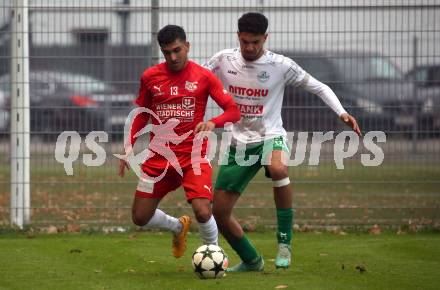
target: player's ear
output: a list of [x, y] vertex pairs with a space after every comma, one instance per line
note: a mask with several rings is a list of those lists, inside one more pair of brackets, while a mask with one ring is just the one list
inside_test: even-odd
[[264, 41], [266, 41], [268, 36], [267, 32], [264, 36]]
[[185, 46], [187, 47], [187, 52], [189, 52], [190, 48], [190, 43], [189, 42], [185, 42]]

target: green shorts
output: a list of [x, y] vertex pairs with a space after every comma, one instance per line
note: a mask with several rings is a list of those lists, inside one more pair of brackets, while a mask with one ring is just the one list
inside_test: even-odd
[[[244, 150], [237, 150], [237, 148], [231, 146], [229, 152], [221, 163], [227, 163], [220, 166], [220, 168], [215, 186], [215, 189], [228, 191], [242, 193], [252, 178], [255, 176], [262, 166], [266, 165], [268, 156], [273, 151], [278, 150], [282, 150], [290, 154], [290, 150], [284, 137], [277, 137], [263, 143], [259, 143], [255, 145], [250, 145]], [[252, 155], [252, 160], [257, 160], [252, 164], [245, 164], [248, 163], [253, 163], [248, 159]]]

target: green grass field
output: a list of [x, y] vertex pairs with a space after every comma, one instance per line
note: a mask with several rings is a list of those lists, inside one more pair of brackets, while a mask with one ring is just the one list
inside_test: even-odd
[[[412, 163], [404, 161], [396, 162], [372, 168], [360, 166], [356, 163], [346, 163], [346, 170], [336, 170], [333, 163], [324, 163], [319, 166], [309, 166], [291, 167], [289, 172], [294, 192], [294, 205], [296, 209], [296, 222], [301, 225], [317, 225], [322, 226], [333, 225], [350, 226], [378, 224], [396, 226], [414, 224], [433, 226], [440, 220], [440, 197], [439, 186], [440, 166], [434, 162]], [[84, 224], [102, 224], [131, 225], [130, 208], [137, 181], [133, 173], [122, 179], [117, 176], [117, 164], [114, 159], [99, 167], [86, 167], [76, 162], [73, 176], [67, 176], [62, 166], [48, 158], [32, 160], [31, 183], [32, 222], [36, 225], [56, 225], [69, 223]], [[251, 228], [259, 225], [273, 226], [275, 215], [271, 182], [266, 178], [262, 169], [248, 187], [237, 205], [236, 214], [242, 223], [247, 223]], [[7, 181], [9, 177], [9, 167], [0, 165], [0, 178], [6, 182], [0, 182], [0, 226], [9, 226], [10, 185]], [[191, 212], [184, 198], [183, 190], [181, 189], [168, 195], [161, 203], [161, 207], [171, 214], [178, 215]]]
[[[171, 239], [168, 233], [151, 232], [118, 234], [68, 234], [27, 236], [19, 233], [1, 233], [0, 238], [0, 289], [45, 289], [231, 289], [324, 289], [424, 289], [438, 289], [440, 282], [440, 235], [432, 233], [424, 233], [399, 235], [388, 233], [379, 235], [353, 234], [342, 235], [311, 233], [299, 233], [294, 236], [294, 247], [293, 266], [287, 270], [275, 270], [273, 262], [276, 243], [273, 232], [248, 234], [265, 258], [266, 264], [264, 272], [252, 273], [227, 274], [224, 278], [217, 280], [199, 280], [192, 272], [190, 261], [191, 253], [200, 243], [198, 235], [193, 233], [189, 237], [188, 251], [180, 260], [171, 256]], [[229, 256], [231, 265], [238, 261], [237, 256], [222, 239], [221, 244]]]
[[[265, 258], [267, 268], [261, 273], [229, 274], [223, 279], [204, 281], [197, 278], [192, 272], [190, 262], [191, 252], [201, 244], [194, 227], [189, 239], [189, 249], [183, 259], [175, 260], [171, 254], [169, 233], [152, 232], [145, 233], [131, 232], [120, 234], [98, 234], [104, 226], [131, 226], [130, 207], [137, 178], [131, 173], [124, 180], [117, 177], [117, 163], [113, 160], [98, 168], [82, 166], [78, 161], [74, 166], [74, 176], [67, 176], [61, 165], [53, 161], [53, 155], [32, 159], [31, 180], [31, 227], [37, 234], [18, 233], [9, 229], [9, 205], [10, 201], [9, 166], [6, 161], [0, 163], [0, 289], [236, 289], [391, 289], [438, 289], [440, 284], [440, 234], [426, 233], [396, 235], [390, 232], [378, 235], [365, 234], [364, 228], [376, 224], [382, 228], [399, 226], [404, 232], [414, 232], [420, 226], [440, 228], [440, 196], [439, 185], [440, 167], [436, 159], [413, 161], [395, 159], [379, 167], [371, 168], [359, 166], [358, 162], [348, 162], [345, 170], [336, 170], [332, 162], [324, 163], [317, 167], [303, 166], [289, 168], [294, 191], [295, 221], [303, 229], [310, 225], [314, 228], [340, 226], [362, 228], [347, 235], [311, 232], [294, 234], [294, 264], [289, 270], [275, 270], [273, 265], [276, 243], [273, 231], [275, 216], [271, 184], [261, 170], [238, 202], [235, 213], [243, 227], [253, 231], [249, 235]], [[184, 198], [183, 191], [179, 189], [165, 197], [160, 207], [172, 215], [192, 214]], [[60, 231], [69, 231], [67, 224], [83, 230], [81, 234], [40, 235], [38, 229], [46, 229], [50, 225], [56, 225]], [[238, 257], [223, 240], [221, 244], [229, 255], [231, 264], [238, 262]]]

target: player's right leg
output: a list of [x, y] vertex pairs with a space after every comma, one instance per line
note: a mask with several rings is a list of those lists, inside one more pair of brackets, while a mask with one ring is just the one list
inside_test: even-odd
[[276, 143], [274, 141], [272, 152], [266, 157], [270, 158], [270, 164], [266, 166], [267, 172], [273, 180], [274, 199], [276, 207], [277, 223], [278, 252], [276, 256], [275, 263], [276, 268], [288, 268], [291, 263], [291, 250], [293, 214], [292, 203], [293, 196], [292, 189], [289, 178], [288, 169], [283, 159], [289, 156], [285, 153], [289, 152], [283, 138], [278, 138], [278, 148]]
[[132, 217], [133, 223], [141, 227], [148, 228], [156, 228], [173, 232], [180, 232], [181, 227], [175, 218], [170, 216], [166, 214], [161, 210], [156, 208], [162, 198], [147, 198], [139, 196], [138, 191], [133, 201], [132, 210]]
[[137, 195], [134, 200], [132, 210], [132, 219], [135, 224], [144, 228], [165, 230], [173, 233], [173, 255], [177, 258], [183, 256], [186, 248], [186, 236], [192, 220], [187, 216], [182, 216], [178, 219], [169, 215], [157, 208], [158, 203], [160, 202], [161, 198], [148, 198], [140, 197]]

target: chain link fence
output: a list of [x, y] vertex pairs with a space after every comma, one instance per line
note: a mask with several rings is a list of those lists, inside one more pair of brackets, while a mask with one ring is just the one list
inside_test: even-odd
[[[155, 40], [158, 30], [166, 24], [176, 24], [184, 27], [191, 45], [190, 58], [201, 64], [219, 50], [238, 46], [237, 19], [245, 12], [258, 10], [269, 18], [267, 49], [289, 56], [316, 78], [329, 85], [339, 97], [346, 110], [357, 118], [363, 131], [383, 131], [386, 135], [386, 143], [373, 140], [383, 153], [384, 159], [380, 166], [364, 166], [361, 154], [367, 154], [373, 159], [372, 150], [361, 137], [357, 152], [343, 160], [343, 170], [339, 169], [340, 151], [335, 150], [335, 140], [340, 132], [346, 130], [331, 110], [317, 97], [292, 87], [286, 87], [282, 111], [284, 126], [290, 133], [293, 159], [298, 148], [305, 148], [304, 161], [289, 168], [294, 191], [295, 222], [302, 228], [335, 226], [354, 227], [375, 225], [415, 228], [422, 226], [440, 227], [440, 4], [435, 1], [267, 1], [170, 1], [160, 0], [79, 1], [29, 0], [29, 30], [30, 158], [30, 223], [36, 226], [59, 225], [129, 225], [131, 202], [137, 181], [134, 175], [121, 180], [117, 175], [118, 160], [112, 154], [121, 153], [124, 124], [138, 90], [139, 78], [144, 69], [163, 60]], [[11, 13], [14, 2], [6, 0], [0, 4], [0, 226], [10, 225], [11, 195], [10, 161], [11, 131], [11, 55], [12, 43]], [[253, 180], [239, 202], [235, 213], [245, 227], [272, 226], [276, 223], [271, 182], [262, 172]], [[73, 166], [73, 175], [67, 175], [62, 165], [55, 158], [55, 142], [61, 131], [78, 131], [81, 137], [81, 149]], [[88, 168], [84, 163], [84, 154], [95, 153], [84, 144], [86, 136], [93, 131], [108, 132], [108, 142], [98, 143], [106, 152], [105, 164]], [[179, 189], [164, 199], [161, 207], [173, 214], [192, 212]], [[322, 132], [335, 131], [320, 148], [319, 165], [313, 165], [316, 155], [312, 145], [315, 131]], [[213, 103], [208, 103], [207, 118], [221, 112]]]

